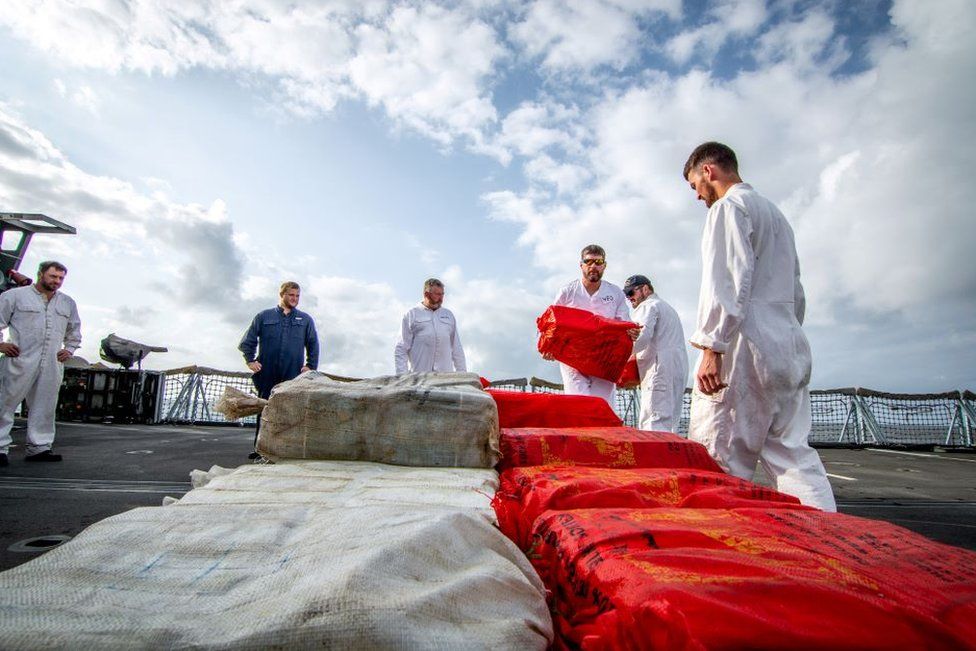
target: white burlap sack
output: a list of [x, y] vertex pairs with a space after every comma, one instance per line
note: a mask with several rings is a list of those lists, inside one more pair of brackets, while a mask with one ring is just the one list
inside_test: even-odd
[[209, 471], [204, 471], [195, 469], [190, 472], [191, 485], [195, 490], [203, 487], [213, 479], [217, 477], [235, 472], [235, 469], [212, 465]]
[[[354, 478], [342, 477], [340, 470], [290, 464], [276, 467], [282, 481], [291, 482], [286, 494], [302, 492], [302, 479], [328, 502], [330, 494], [349, 497], [349, 506], [275, 503], [229, 504], [222, 499], [249, 476], [259, 483], [274, 478], [265, 467], [254, 466], [214, 479], [173, 506], [136, 509], [94, 524], [73, 540], [35, 560], [0, 575], [0, 637], [4, 649], [149, 648], [278, 649], [544, 649], [553, 638], [542, 585], [525, 557], [483, 514], [490, 496], [462, 489], [484, 485], [486, 472], [419, 469], [415, 478], [426, 476], [434, 490], [426, 491], [384, 470], [358, 473], [363, 485], [353, 491]], [[385, 502], [399, 483], [418, 503], [426, 493], [431, 504], [364, 505]], [[472, 494], [482, 500], [476, 508], [458, 508], [451, 503], [473, 501]], [[436, 472], [446, 472], [446, 487], [438, 487]], [[326, 489], [328, 476], [338, 477], [335, 491]]]
[[[350, 507], [396, 505], [407, 509], [419, 505], [476, 510], [494, 523], [495, 515], [490, 502], [498, 487], [498, 475], [494, 470], [459, 468], [427, 468], [407, 467], [365, 462], [290, 460], [271, 464], [241, 466], [232, 472], [216, 466], [210, 470], [208, 482], [185, 495], [178, 504], [265, 504], [269, 506], [292, 504], [312, 504], [320, 506]], [[194, 470], [190, 477], [201, 472]]]
[[257, 451], [269, 459], [322, 459], [370, 461], [409, 466], [491, 468], [498, 460], [498, 417], [495, 402], [481, 387], [478, 375], [469, 373], [432, 373], [382, 377], [354, 382], [337, 382], [320, 373], [308, 372], [292, 380], [276, 386], [263, 412]]
[[224, 393], [214, 406], [214, 410], [222, 414], [229, 420], [235, 420], [253, 415], [260, 414], [267, 401], [257, 396], [240, 390], [230, 385], [224, 387]]

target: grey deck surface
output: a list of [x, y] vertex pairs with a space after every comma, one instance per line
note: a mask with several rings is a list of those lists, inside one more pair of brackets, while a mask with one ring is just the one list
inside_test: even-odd
[[[249, 462], [246, 457], [252, 446], [253, 430], [249, 427], [215, 427], [115, 425], [59, 423], [55, 449], [66, 458], [61, 464], [28, 464], [23, 461], [23, 428], [13, 430], [16, 447], [11, 450], [10, 466], [0, 469], [0, 570], [8, 569], [37, 557], [45, 547], [26, 547], [32, 551], [10, 551], [26, 539], [50, 536], [73, 536], [98, 520], [135, 507], [160, 505], [164, 495], [178, 497], [190, 489], [189, 472], [193, 469], [209, 469], [213, 464], [232, 468]], [[976, 454], [939, 452], [820, 449], [842, 512], [889, 521], [923, 534], [936, 540], [976, 550]]]

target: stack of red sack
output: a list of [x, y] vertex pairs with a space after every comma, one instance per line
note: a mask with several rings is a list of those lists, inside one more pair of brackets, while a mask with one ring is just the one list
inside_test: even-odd
[[545, 511], [535, 522], [531, 560], [550, 591], [558, 642], [568, 648], [603, 649], [976, 649], [976, 553], [936, 543], [892, 524], [815, 510], [763, 507], [719, 509], [647, 508], [602, 508]]
[[[606, 649], [805, 648], [858, 649], [943, 649], [976, 648], [976, 553], [942, 545], [893, 525], [805, 508], [793, 497], [722, 473], [701, 445], [668, 433], [646, 432], [625, 427], [556, 427], [546, 426], [501, 429], [500, 488], [493, 502], [501, 529], [526, 552], [548, 589], [557, 635], [556, 648]], [[521, 421], [550, 423], [551, 415], [522, 413]]]

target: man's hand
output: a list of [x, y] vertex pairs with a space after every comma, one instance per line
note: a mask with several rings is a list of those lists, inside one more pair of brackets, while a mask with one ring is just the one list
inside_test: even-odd
[[56, 357], [59, 362], [63, 363], [72, 356], [71, 352], [65, 349], [62, 349], [57, 352]]
[[717, 353], [710, 349], [703, 349], [703, 357], [696, 376], [699, 390], [706, 395], [711, 395], [728, 386], [721, 382], [722, 360], [722, 355]]
[[554, 356], [550, 353], [542, 353], [541, 355], [543, 359], [549, 361], [553, 361], [555, 360]]
[[307, 372], [311, 370], [313, 370], [308, 366], [302, 366], [300, 372], [301, 373]]
[[262, 367], [261, 363], [257, 361], [249, 362], [248, 361], [247, 366], [253, 373], [257, 373], [261, 371]]
[[18, 346], [12, 343], [0, 343], [0, 350], [5, 356], [10, 357], [18, 357], [20, 353]]
[[636, 341], [639, 337], [642, 326], [638, 326], [638, 327], [626, 330], [632, 341]]

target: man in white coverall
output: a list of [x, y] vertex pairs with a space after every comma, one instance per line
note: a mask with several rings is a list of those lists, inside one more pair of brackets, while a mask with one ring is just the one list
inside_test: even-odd
[[394, 353], [396, 374], [431, 372], [466, 372], [466, 362], [458, 331], [455, 317], [451, 311], [442, 306], [445, 291], [443, 283], [434, 277], [424, 282], [422, 302], [408, 311], [402, 319], [401, 336], [395, 347]]
[[63, 460], [61, 455], [50, 452], [55, 436], [55, 410], [63, 373], [63, 364], [81, 344], [80, 321], [74, 300], [59, 291], [68, 269], [59, 262], [47, 261], [40, 264], [36, 284], [10, 289], [0, 295], [0, 341], [5, 329], [9, 328], [9, 340], [0, 344], [3, 357], [0, 361], [0, 465], [7, 465], [15, 409], [26, 399], [29, 409], [26, 438], [27, 443], [25, 460], [29, 462], [54, 462]]
[[640, 334], [634, 343], [634, 350], [640, 377], [641, 405], [638, 427], [643, 430], [677, 432], [680, 419], [686, 382], [688, 374], [688, 359], [684, 334], [679, 316], [672, 306], [658, 296], [648, 278], [642, 275], [633, 275], [625, 281], [623, 292], [633, 307], [632, 320], [641, 326]]
[[[582, 249], [580, 266], [582, 274], [582, 278], [573, 281], [559, 291], [552, 304], [585, 310], [610, 319], [629, 321], [627, 302], [621, 289], [613, 284], [601, 280], [606, 268], [606, 255], [604, 249], [598, 245], [592, 244]], [[614, 404], [615, 382], [604, 379], [585, 375], [573, 367], [560, 362], [559, 366], [566, 394], [597, 396], [606, 400], [612, 408]], [[629, 330], [632, 338], [637, 339], [638, 329]], [[548, 356], [543, 356], [547, 359], [553, 359]]]
[[683, 175], [708, 209], [701, 248], [703, 267], [696, 331], [689, 342], [702, 351], [693, 394], [689, 439], [700, 441], [730, 474], [751, 480], [759, 460], [778, 490], [797, 496], [804, 504], [835, 512], [834, 496], [818, 453], [807, 444], [812, 420], [808, 385], [811, 372], [811, 350], [801, 327], [805, 304], [792, 228], [777, 207], [740, 179], [735, 152], [721, 143], [709, 142], [696, 147], [686, 163]]

